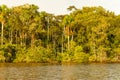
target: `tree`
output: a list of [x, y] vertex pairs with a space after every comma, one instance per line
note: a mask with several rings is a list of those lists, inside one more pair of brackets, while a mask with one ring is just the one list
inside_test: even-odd
[[78, 9], [76, 7], [72, 5], [73, 6], [69, 6], [67, 9], [68, 11], [72, 11], [73, 9], [76, 10]]
[[4, 29], [5, 19], [6, 19], [8, 15], [7, 12], [8, 14], [8, 9], [6, 5], [2, 5], [0, 8], [0, 21], [2, 26], [1, 27], [1, 46], [3, 46], [4, 34]]
[[45, 12], [44, 11], [40, 12], [38, 10], [38, 6], [37, 6], [33, 4], [26, 4], [18, 6], [14, 7], [8, 9], [6, 5], [0, 6], [0, 28], [1, 26], [0, 32], [1, 36], [0, 40], [1, 44], [0, 51], [0, 61], [3, 62], [5, 61], [10, 62], [51, 62], [49, 63], [58, 62], [75, 62], [79, 63], [86, 62], [94, 62], [115, 61], [119, 61], [120, 51], [120, 31], [119, 33], [120, 27], [120, 15], [116, 15], [112, 12], [106, 10], [100, 6], [98, 7], [84, 7], [81, 9], [79, 9], [74, 6], [69, 6], [68, 10], [71, 10], [70, 14], [64, 15], [56, 15]]

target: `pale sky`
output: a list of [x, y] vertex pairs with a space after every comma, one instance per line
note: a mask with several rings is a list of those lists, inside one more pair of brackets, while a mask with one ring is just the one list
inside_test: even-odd
[[40, 10], [41, 11], [45, 11], [49, 13], [56, 14], [54, 15], [65, 14], [69, 12], [68, 10], [67, 12], [67, 8], [71, 5], [73, 5], [77, 7], [77, 8], [81, 8], [85, 6], [91, 6], [89, 7], [94, 6], [101, 6], [107, 10], [115, 12], [115, 14], [120, 14], [120, 0], [0, 0], [0, 5], [4, 4], [8, 6], [9, 7], [11, 7], [21, 5], [28, 3], [30, 4], [34, 4], [38, 6], [39, 6]]

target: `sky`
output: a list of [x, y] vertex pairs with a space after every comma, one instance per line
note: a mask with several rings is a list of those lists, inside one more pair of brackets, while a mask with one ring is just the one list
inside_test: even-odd
[[39, 6], [39, 10], [41, 11], [45, 11], [49, 13], [56, 14], [54, 15], [66, 14], [70, 12], [66, 10], [68, 9], [67, 8], [72, 5], [73, 5], [77, 8], [83, 9], [82, 8], [82, 7], [89, 6], [89, 7], [96, 6], [101, 6], [107, 10], [112, 11], [117, 15], [120, 14], [120, 0], [0, 0], [0, 5], [4, 4], [8, 6], [8, 7], [12, 7], [20, 5], [23, 5], [28, 3], [29, 4], [34, 4], [38, 6]]

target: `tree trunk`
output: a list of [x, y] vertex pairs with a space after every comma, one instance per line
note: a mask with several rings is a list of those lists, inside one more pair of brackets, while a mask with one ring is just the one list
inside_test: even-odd
[[[48, 23], [47, 27], [48, 25], [47, 30], [48, 28], [47, 33], [47, 46], [49, 43], [49, 17], [48, 19]], [[48, 45], [47, 48], [49, 48]]]
[[15, 34], [16, 41], [15, 42], [18, 48], [18, 31], [16, 29], [16, 36]]
[[64, 51], [64, 41], [65, 31], [65, 27], [63, 28], [62, 39], [62, 54]]
[[73, 38], [74, 38], [72, 34], [71, 42], [72, 40], [73, 42]]
[[69, 43], [70, 39], [69, 41], [69, 34], [68, 37], [68, 51], [70, 47], [70, 41]]
[[24, 42], [26, 48], [27, 40], [27, 33], [25, 33], [24, 39], [25, 37]]
[[1, 46], [3, 46], [3, 35], [4, 37], [3, 33], [4, 27], [4, 22], [2, 22], [1, 33]]
[[13, 31], [11, 29], [10, 36], [10, 41], [11, 45], [13, 41], [13, 34], [12, 36]]
[[63, 33], [62, 35], [62, 54], [63, 52]]
[[70, 31], [68, 26], [68, 50], [69, 52], [70, 44], [70, 35], [69, 32], [70, 34], [69, 30]]
[[34, 45], [34, 34], [32, 34], [31, 37], [31, 47], [35, 46]]
[[21, 48], [23, 45], [23, 33], [24, 32], [20, 31], [20, 42]]

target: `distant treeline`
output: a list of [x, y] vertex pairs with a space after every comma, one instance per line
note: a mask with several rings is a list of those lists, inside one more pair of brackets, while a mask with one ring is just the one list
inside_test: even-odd
[[120, 60], [120, 15], [116, 15], [112, 12], [106, 10], [102, 7], [101, 6], [97, 7], [84, 7], [81, 9], [76, 8], [75, 6], [71, 6], [67, 9], [72, 13], [65, 15], [60, 15], [54, 16], [56, 15], [48, 13], [41, 11], [43, 12], [38, 11], [38, 6], [31, 4], [26, 4], [24, 5], [18, 6], [10, 8], [9, 8], [5, 5], [1, 5], [0, 8], [0, 58], [0, 62], [30, 62], [51, 63], [60, 63], [73, 62], [78, 63], [99, 62], [119, 62]]

